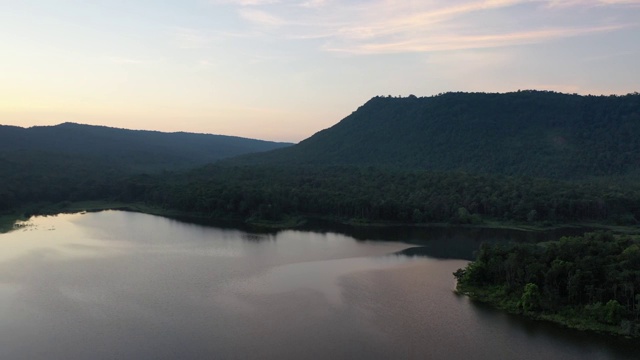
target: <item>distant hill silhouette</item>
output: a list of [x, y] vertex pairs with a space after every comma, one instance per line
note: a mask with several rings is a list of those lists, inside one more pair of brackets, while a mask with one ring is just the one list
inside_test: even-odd
[[423, 98], [412, 96], [405, 98], [375, 97], [331, 128], [321, 131], [294, 146], [264, 153], [242, 156], [230, 161], [236, 164], [305, 165], [375, 165], [408, 169], [451, 170], [484, 173], [572, 179], [588, 176], [623, 176], [640, 174], [640, 93], [621, 96], [582, 96], [543, 91], [519, 91], [510, 93], [449, 93]]
[[18, 162], [38, 158], [38, 163], [46, 162], [48, 158], [54, 162], [59, 162], [61, 158], [73, 158], [75, 162], [83, 160], [102, 163], [107, 166], [132, 172], [185, 169], [213, 162], [225, 158], [253, 152], [261, 152], [291, 145], [287, 144], [229, 136], [187, 133], [183, 132], [167, 133], [153, 131], [131, 130], [99, 126], [94, 126], [71, 123], [64, 123], [56, 126], [39, 126], [28, 128], [0, 125], [0, 158]]

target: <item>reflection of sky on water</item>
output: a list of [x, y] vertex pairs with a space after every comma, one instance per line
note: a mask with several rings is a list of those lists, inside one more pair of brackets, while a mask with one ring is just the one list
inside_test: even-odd
[[306, 262], [283, 265], [271, 269], [265, 273], [238, 284], [238, 291], [258, 292], [265, 294], [274, 294], [291, 292], [297, 289], [306, 289], [315, 291], [326, 298], [332, 305], [342, 305], [341, 287], [339, 283], [340, 278], [350, 274], [375, 270], [382, 270], [394, 267], [412, 261], [428, 261], [424, 259], [413, 259], [395, 256], [385, 256], [383, 257], [353, 258]]
[[451, 273], [467, 262], [460, 260], [439, 260], [390, 255], [411, 246], [401, 242], [357, 241], [341, 234], [286, 231], [268, 235], [194, 225], [147, 215], [113, 211], [80, 215], [66, 215], [33, 219], [28, 227], [0, 236], [0, 359], [92, 359], [259, 358], [273, 359], [316, 358], [320, 359], [459, 358], [495, 359], [504, 356], [532, 359], [632, 358], [625, 351], [614, 353], [605, 343], [573, 335], [561, 337], [548, 330], [533, 331], [499, 312], [486, 312], [452, 293], [454, 282]]
[[0, 245], [3, 249], [0, 253], [0, 262], [26, 256], [59, 258], [58, 259], [87, 256], [103, 256], [118, 249], [110, 244], [104, 244], [96, 237], [84, 232], [73, 224], [73, 220], [81, 218], [82, 214], [69, 214], [56, 216], [36, 217], [21, 223], [17, 229], [9, 233], [0, 236]]
[[[404, 245], [380, 243], [376, 246], [360, 244], [344, 236], [331, 234], [321, 236], [293, 231], [280, 232], [276, 241], [263, 241], [264, 235], [248, 236], [240, 231], [209, 228], [141, 214], [114, 212], [34, 218], [25, 229], [0, 236], [1, 253], [0, 268], [0, 323], [0, 357], [5, 358], [94, 358], [103, 355], [141, 358], [171, 358], [170, 354], [202, 354], [231, 353], [245, 343], [244, 336], [261, 328], [250, 320], [264, 310], [264, 299], [276, 298], [275, 303], [289, 303], [283, 310], [294, 310], [298, 303], [287, 300], [306, 298], [302, 303], [305, 307], [315, 300], [320, 308], [329, 304], [317, 298], [329, 279], [335, 282], [336, 272], [311, 279], [306, 290], [295, 286], [284, 289], [285, 297], [259, 285], [262, 274], [292, 264], [295, 271], [306, 262], [366, 255], [379, 256], [399, 250]], [[258, 317], [277, 324], [276, 313], [269, 311]], [[245, 313], [238, 311], [241, 303], [246, 305]], [[280, 284], [279, 276], [268, 277]], [[305, 316], [316, 316], [308, 308]], [[255, 284], [255, 290], [242, 285]], [[344, 329], [359, 330], [345, 324]]]

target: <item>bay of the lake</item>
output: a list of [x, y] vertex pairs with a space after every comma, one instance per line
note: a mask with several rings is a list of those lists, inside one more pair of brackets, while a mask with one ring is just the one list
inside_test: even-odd
[[[484, 240], [496, 241], [494, 231], [469, 238], [468, 230], [448, 229], [434, 237], [413, 235], [399, 230], [367, 230], [365, 234], [347, 235], [330, 229], [263, 233], [198, 225], [150, 215], [119, 211], [34, 217], [14, 231], [0, 235], [0, 359], [422, 359], [639, 359], [640, 349], [631, 341], [564, 329], [554, 325], [526, 320], [474, 303], [454, 293], [455, 281], [451, 273], [467, 264], [466, 256], [455, 257]], [[430, 256], [410, 257], [399, 252], [421, 244]]]

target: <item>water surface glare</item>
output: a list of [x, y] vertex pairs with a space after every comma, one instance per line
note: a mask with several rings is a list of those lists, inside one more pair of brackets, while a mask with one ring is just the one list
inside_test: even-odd
[[630, 342], [565, 330], [551, 325], [532, 322], [481, 306], [453, 293], [454, 281], [452, 272], [468, 263], [464, 260], [393, 255], [416, 244], [407, 242], [359, 240], [333, 232], [283, 231], [276, 234], [260, 234], [196, 225], [144, 214], [115, 211], [33, 218], [22, 228], [0, 236], [0, 359], [406, 359], [635, 359], [639, 349]]

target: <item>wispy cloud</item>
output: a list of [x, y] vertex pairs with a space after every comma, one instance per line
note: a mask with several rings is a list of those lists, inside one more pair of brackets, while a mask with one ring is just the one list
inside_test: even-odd
[[632, 6], [640, 6], [640, 0], [546, 0], [548, 1], [541, 1], [544, 2], [548, 8], [556, 8], [583, 7], [590, 7], [613, 6], [617, 5]]
[[[624, 6], [635, 10], [640, 0], [456, 0], [446, 1], [378, 0], [350, 3], [327, 0], [216, 0], [216, 3], [232, 4], [238, 7], [237, 14], [256, 32], [287, 40], [298, 40], [321, 39], [324, 43], [319, 47], [325, 51], [359, 54], [420, 52], [497, 47], [535, 43], [564, 38], [618, 30], [631, 26], [638, 26], [639, 21], [621, 22], [602, 9]], [[584, 8], [588, 13], [588, 19], [576, 15], [575, 7]]]
[[330, 0], [310, 0], [303, 2], [299, 5], [302, 7], [313, 8], [317, 8], [321, 7], [326, 6], [330, 3]]
[[238, 12], [242, 18], [252, 23], [260, 25], [273, 26], [281, 26], [286, 24], [286, 21], [280, 18], [265, 11], [260, 10], [256, 9], [242, 9]]
[[209, 2], [215, 5], [225, 4], [229, 4], [243, 6], [257, 6], [262, 5], [275, 4], [280, 2], [280, 0], [212, 0]]
[[613, 5], [617, 4], [626, 5], [633, 5], [640, 6], [640, 1], [638, 0], [599, 0], [600, 3], [606, 5]]
[[424, 52], [443, 51], [500, 47], [536, 43], [554, 39], [583, 35], [591, 33], [611, 31], [619, 29], [624, 26], [601, 26], [603, 27], [575, 28], [557, 28], [501, 34], [471, 35], [446, 35], [423, 38], [416, 38], [395, 42], [375, 42], [363, 43], [356, 47], [333, 47], [327, 46], [325, 50], [332, 51], [362, 54], [391, 53], [408, 52]]

